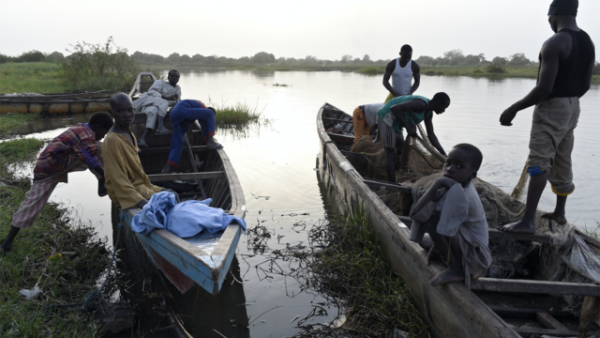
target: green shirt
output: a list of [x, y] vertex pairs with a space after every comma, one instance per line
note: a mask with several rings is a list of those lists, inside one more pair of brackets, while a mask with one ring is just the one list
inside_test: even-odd
[[[402, 133], [402, 126], [398, 120], [391, 114], [391, 107], [398, 104], [410, 101], [417, 99], [424, 101], [428, 106], [429, 99], [421, 96], [415, 95], [409, 95], [407, 96], [402, 96], [396, 97], [387, 102], [383, 107], [378, 110], [377, 114], [382, 120], [393, 128], [396, 133]], [[427, 111], [425, 110], [421, 112], [405, 112], [403, 116], [404, 120], [410, 125], [415, 126], [422, 122], [424, 119], [429, 118], [432, 114], [431, 110]]]

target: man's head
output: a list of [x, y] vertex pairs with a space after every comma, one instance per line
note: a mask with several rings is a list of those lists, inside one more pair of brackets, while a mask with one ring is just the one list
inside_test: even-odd
[[548, 20], [550, 24], [551, 28], [554, 32], [558, 32], [558, 23], [562, 16], [572, 16], [573, 18], [568, 18], [571, 20], [576, 17], [578, 8], [578, 0], [554, 0], [551, 4], [548, 13]]
[[464, 186], [477, 176], [477, 172], [481, 165], [483, 156], [480, 150], [476, 147], [470, 144], [462, 143], [454, 146], [448, 155], [444, 167], [444, 171], [443, 175], [456, 181]]
[[114, 119], [116, 124], [123, 128], [129, 128], [134, 119], [135, 111], [133, 107], [131, 98], [123, 93], [116, 93], [111, 97], [110, 102], [111, 107], [109, 111], [111, 115]]
[[101, 112], [93, 115], [88, 122], [88, 124], [95, 134], [96, 141], [102, 140], [104, 137], [112, 127], [114, 123], [112, 117], [106, 113]]
[[429, 105], [430, 109], [434, 111], [436, 114], [440, 114], [444, 113], [447, 108], [449, 107], [450, 103], [450, 99], [448, 95], [446, 93], [442, 92], [437, 92], [430, 101]]
[[411, 46], [407, 44], [406, 44], [402, 46], [400, 50], [400, 57], [401, 61], [405, 63], [411, 60], [413, 51]]
[[168, 80], [170, 85], [174, 87], [176, 86], [179, 80], [180, 76], [179, 72], [176, 70], [170, 70], [168, 74]]

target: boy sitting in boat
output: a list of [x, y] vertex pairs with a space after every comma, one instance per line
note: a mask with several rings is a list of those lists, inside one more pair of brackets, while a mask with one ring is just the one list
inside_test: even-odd
[[181, 99], [181, 89], [178, 83], [181, 74], [176, 70], [171, 70], [168, 74], [168, 81], [156, 80], [146, 93], [142, 94], [134, 103], [134, 107], [136, 111], [147, 115], [146, 128], [139, 141], [139, 147], [148, 147], [146, 140], [147, 135], [156, 127], [156, 134], [167, 134], [171, 132], [164, 125], [164, 119], [167, 113], [167, 109], [176, 105]]
[[458, 144], [450, 152], [444, 165], [443, 177], [438, 178], [428, 190], [412, 208], [410, 217], [413, 221], [410, 240], [420, 243], [423, 241], [424, 233], [428, 233], [434, 245], [429, 249], [428, 263], [436, 250], [446, 256], [448, 268], [436, 275], [429, 283], [434, 286], [464, 280], [466, 285], [470, 287], [470, 280], [479, 278], [484, 271], [490, 266], [492, 259], [491, 253], [488, 247], [488, 227], [483, 206], [476, 190], [471, 180], [475, 178], [482, 161], [482, 154], [479, 149], [470, 144]]
[[376, 123], [377, 111], [385, 104], [381, 103], [377, 103], [371, 104], [362, 105], [356, 108], [353, 113], [353, 126], [355, 138], [353, 142], [356, 142], [360, 137], [364, 135], [368, 135], [375, 130], [377, 125]]
[[90, 119], [88, 123], [80, 123], [69, 128], [51, 141], [38, 157], [34, 171], [34, 176], [31, 188], [13, 218], [11, 227], [7, 237], [0, 247], [0, 254], [11, 250], [13, 241], [20, 229], [31, 227], [50, 197], [53, 191], [59, 182], [67, 182], [68, 172], [84, 171], [89, 168], [91, 172], [95, 174], [98, 179], [98, 196], [105, 196], [106, 192], [104, 176], [102, 149], [102, 140], [113, 124], [112, 118], [107, 113], [96, 113]]
[[396, 156], [401, 154], [404, 141], [402, 133], [402, 128], [406, 129], [408, 136], [417, 137], [416, 126], [424, 120], [428, 137], [432, 144], [442, 155], [446, 154], [435, 134], [432, 123], [433, 113], [442, 114], [450, 106], [450, 98], [446, 93], [440, 92], [435, 94], [431, 100], [421, 96], [412, 95], [395, 97], [386, 103], [377, 113], [377, 118], [376, 122], [378, 126], [379, 135], [382, 140], [386, 156], [386, 171], [389, 181], [395, 183], [396, 161]]
[[139, 150], [136, 139], [130, 130], [130, 126], [134, 118], [134, 111], [132, 100], [125, 93], [117, 93], [110, 98], [110, 113], [115, 120], [115, 124], [106, 136], [103, 148], [106, 178], [106, 187], [109, 196], [115, 205], [123, 210], [136, 207], [142, 208], [154, 193], [159, 192], [161, 188], [152, 184], [143, 169], [138, 154]]
[[185, 140], [183, 135], [188, 131], [189, 125], [196, 120], [200, 123], [206, 144], [209, 149], [222, 149], [222, 145], [214, 141], [213, 137], [215, 133], [216, 126], [215, 117], [215, 108], [207, 107], [201, 101], [195, 100], [182, 100], [171, 111], [170, 117], [173, 129], [171, 144], [171, 149], [168, 162], [162, 172], [167, 173], [173, 172], [178, 168]]

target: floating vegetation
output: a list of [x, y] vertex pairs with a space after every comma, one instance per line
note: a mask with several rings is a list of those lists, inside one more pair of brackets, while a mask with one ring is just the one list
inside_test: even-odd
[[285, 84], [274, 83], [273, 86], [278, 87], [289, 87], [289, 85]]
[[[312, 309], [304, 314], [296, 316], [290, 320], [300, 331], [295, 338], [318, 337], [391, 337], [395, 330], [406, 332], [412, 337], [428, 337], [427, 326], [410, 298], [409, 289], [385, 260], [376, 234], [371, 231], [364, 210], [357, 210], [347, 217], [328, 221], [319, 221], [308, 230], [308, 245], [301, 242], [286, 244], [285, 248], [271, 249], [267, 242], [272, 238], [277, 238], [278, 242], [284, 237], [263, 225], [266, 221], [257, 220], [256, 226], [248, 226], [248, 251], [254, 254], [240, 256], [247, 263], [245, 257], [253, 257], [258, 254], [266, 256], [265, 260], [252, 266], [259, 280], [273, 280], [275, 275], [293, 278], [300, 287], [300, 292], [288, 292], [286, 281], [286, 295], [292, 298], [303, 292], [317, 294], [327, 301], [311, 304]], [[336, 308], [339, 312], [333, 321], [319, 323], [316, 317], [327, 316], [331, 308]], [[297, 233], [309, 228], [305, 220], [294, 223], [291, 230]], [[251, 264], [242, 278], [251, 270]]]
[[271, 127], [273, 120], [263, 117], [262, 112], [259, 112], [257, 106], [252, 106], [249, 104], [239, 102], [233, 105], [228, 105], [224, 103], [216, 103], [209, 99], [208, 105], [216, 109], [216, 124], [218, 128], [218, 133], [222, 133], [233, 136], [236, 138], [245, 138], [250, 136], [250, 132], [254, 131], [259, 133], [261, 127]]

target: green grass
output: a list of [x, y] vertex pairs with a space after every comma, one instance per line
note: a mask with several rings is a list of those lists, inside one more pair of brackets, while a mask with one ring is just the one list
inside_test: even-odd
[[395, 328], [408, 332], [410, 337], [428, 337], [427, 327], [420, 313], [411, 300], [409, 288], [394, 271], [385, 258], [377, 236], [371, 229], [367, 216], [362, 208], [357, 208], [352, 214], [338, 221], [332, 221], [326, 230], [317, 228], [313, 231], [329, 234], [327, 247], [313, 263], [317, 285], [336, 297], [342, 298], [347, 309], [347, 323], [352, 330], [360, 332], [363, 336], [380, 337], [391, 337]]
[[596, 222], [597, 224], [595, 229], [589, 230], [588, 231], [587, 225], [584, 230], [587, 235], [595, 239], [600, 240], [600, 222]]
[[[0, 257], [0, 337], [99, 337], [98, 328], [91, 316], [81, 311], [74, 311], [66, 313], [45, 311], [45, 307], [52, 304], [77, 303], [83, 301], [86, 294], [96, 287], [96, 283], [107, 268], [109, 252], [105, 242], [98, 238], [92, 225], [86, 226], [72, 219], [68, 210], [55, 203], [49, 203], [44, 208], [32, 228], [21, 230], [14, 242], [12, 251]], [[43, 142], [35, 139], [20, 139], [0, 143], [0, 191], [0, 242], [5, 237], [11, 225], [12, 217], [18, 209], [25, 196], [28, 188], [28, 180], [17, 177], [10, 169], [17, 163], [34, 159]], [[32, 289], [37, 285], [43, 292], [37, 300], [27, 300], [18, 292], [23, 289]], [[106, 296], [115, 289], [111, 282], [103, 294]]]
[[367, 75], [383, 75], [385, 71], [385, 67], [381, 66], [368, 66], [370, 67], [366, 67], [356, 70], [356, 72]]
[[239, 102], [233, 105], [227, 105], [224, 103], [216, 104], [209, 100], [208, 106], [212, 106], [216, 111], [215, 117], [217, 126], [222, 127], [244, 127], [251, 124], [265, 124], [269, 125], [271, 123], [269, 119], [261, 118], [262, 114], [258, 110], [256, 106], [252, 106], [246, 103], [241, 103]]
[[44, 141], [33, 138], [23, 138], [25, 139], [12, 140], [0, 143], [0, 155], [3, 159], [0, 165], [2, 164], [14, 162], [21, 162], [34, 160], [36, 155], [40, 148], [44, 145]]
[[40, 62], [35, 62], [31, 63], [8, 63], [0, 64], [0, 94], [17, 93], [25, 92], [46, 94], [49, 93], [57, 93], [66, 92], [70, 90], [64, 83], [59, 72], [59, 67], [56, 63]]
[[14, 113], [12, 114], [0, 114], [0, 139], [5, 138], [13, 134], [21, 128], [27, 124], [36, 120], [42, 118], [40, 114], [22, 114]]

